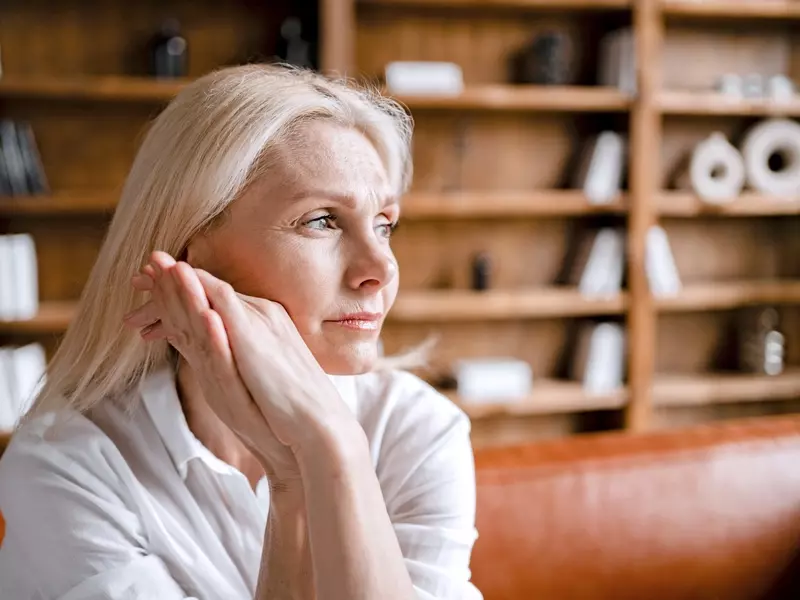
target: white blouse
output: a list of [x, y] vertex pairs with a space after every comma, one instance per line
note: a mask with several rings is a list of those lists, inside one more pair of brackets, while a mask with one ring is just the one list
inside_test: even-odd
[[[35, 419], [15, 434], [0, 463], [0, 510], [6, 522], [5, 538], [0, 542], [0, 597], [4, 600], [176, 600], [181, 599], [242, 600], [254, 597], [269, 503], [269, 488], [263, 478], [255, 492], [241, 472], [218, 459], [193, 436], [184, 418], [171, 368], [154, 372], [121, 403], [107, 402], [85, 416], [75, 413], [54, 428], [54, 414]], [[470, 582], [469, 559], [474, 540], [475, 478], [468, 419], [456, 406], [418, 378], [403, 372], [331, 378], [366, 432], [374, 468], [418, 599], [481, 599], [481, 595]], [[131, 415], [123, 409], [135, 403]]]

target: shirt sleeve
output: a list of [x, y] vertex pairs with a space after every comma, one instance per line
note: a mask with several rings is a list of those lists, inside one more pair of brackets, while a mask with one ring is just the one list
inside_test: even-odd
[[469, 560], [477, 534], [475, 527], [475, 469], [470, 437], [470, 423], [466, 415], [450, 401], [431, 387], [409, 374], [400, 374], [401, 380], [394, 387], [391, 415], [387, 420], [377, 470], [390, 516], [410, 575], [420, 600], [479, 600], [483, 597], [470, 582]]
[[130, 508], [125, 488], [127, 466], [113, 443], [87, 419], [77, 416], [59, 426], [59, 433], [50, 440], [48, 428], [37, 428], [35, 421], [15, 434], [0, 463], [0, 506], [6, 525], [5, 537], [0, 542], [0, 596], [13, 600], [151, 600], [185, 600], [186, 596], [169, 574], [164, 562], [145, 551], [146, 544], [139, 518]]

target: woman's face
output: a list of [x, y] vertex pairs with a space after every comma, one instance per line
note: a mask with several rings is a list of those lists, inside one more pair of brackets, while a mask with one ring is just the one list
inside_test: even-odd
[[218, 227], [192, 241], [188, 249], [187, 261], [230, 283], [238, 292], [275, 301], [284, 307], [322, 368], [330, 374], [357, 374], [371, 369], [378, 356], [378, 340], [385, 315], [393, 304], [398, 288], [398, 267], [390, 247], [390, 235], [399, 215], [398, 199], [393, 197], [385, 170], [372, 144], [360, 132], [325, 122], [313, 122], [303, 126], [292, 142], [276, 150], [268, 176], [254, 183], [243, 196], [229, 207], [229, 217]]

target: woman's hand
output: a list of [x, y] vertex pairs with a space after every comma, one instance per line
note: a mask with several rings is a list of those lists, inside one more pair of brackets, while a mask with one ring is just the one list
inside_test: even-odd
[[295, 458], [290, 449], [276, 438], [267, 421], [240, 377], [221, 317], [212, 307], [214, 293], [219, 288], [211, 284], [209, 298], [200, 278], [210, 280], [211, 276], [193, 269], [186, 263], [177, 263], [166, 252], [153, 253], [152, 260], [131, 281], [136, 289], [151, 293], [151, 300], [125, 317], [125, 324], [130, 327], [140, 329], [142, 338], [148, 341], [164, 339], [174, 346], [191, 367], [203, 391], [204, 399], [221, 421], [235, 433], [262, 464], [273, 487], [289, 487], [299, 483], [299, 469]]
[[[316, 361], [283, 307], [275, 302], [238, 293], [227, 283], [200, 269], [193, 269], [187, 263], [177, 262], [165, 252], [153, 252], [150, 263], [142, 271], [155, 281], [153, 299], [136, 312], [136, 323], [154, 323], [145, 338], [165, 337], [183, 354], [182, 347], [193, 353], [192, 339], [208, 330], [211, 322], [224, 328], [232, 355], [232, 363], [249, 393], [277, 439], [297, 453], [305, 447], [316, 446], [320, 442], [336, 442], [358, 439], [354, 434], [363, 433], [333, 384]], [[197, 304], [198, 289], [192, 289], [191, 272], [195, 273], [208, 299], [209, 305]], [[214, 340], [215, 347], [221, 344], [222, 340]], [[162, 314], [167, 314], [167, 322], [163, 322]]]

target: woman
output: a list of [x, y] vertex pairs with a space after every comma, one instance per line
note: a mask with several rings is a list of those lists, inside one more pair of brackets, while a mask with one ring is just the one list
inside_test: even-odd
[[356, 600], [481, 597], [469, 582], [468, 561], [474, 539], [474, 472], [467, 419], [456, 407], [415, 377], [389, 368], [379, 356], [379, 333], [398, 289], [397, 266], [388, 243], [410, 175], [410, 122], [395, 103], [308, 72], [254, 65], [221, 70], [201, 78], [183, 90], [153, 123], [133, 164], [110, 229], [71, 326], [49, 366], [46, 382], [0, 463], [0, 505], [7, 531], [0, 549], [0, 598], [14, 600], [307, 598]]

